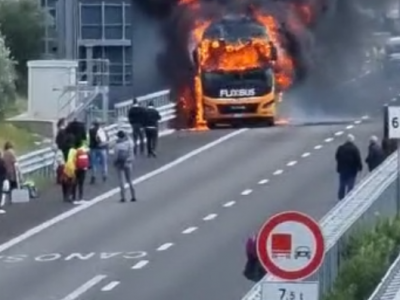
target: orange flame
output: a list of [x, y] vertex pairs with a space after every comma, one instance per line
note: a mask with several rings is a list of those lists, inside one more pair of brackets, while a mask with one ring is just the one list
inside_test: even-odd
[[[247, 43], [229, 44], [223, 41], [203, 39], [203, 35], [208, 26], [211, 24], [212, 20], [195, 20], [191, 34], [191, 38], [197, 47], [198, 53], [198, 66], [197, 74], [201, 73], [200, 70], [219, 70], [228, 71], [252, 69], [260, 66], [264, 67], [269, 66], [274, 70], [276, 81], [278, 91], [286, 90], [292, 85], [295, 65], [292, 58], [287, 54], [282, 46], [281, 36], [279, 32], [279, 26], [277, 20], [271, 15], [253, 9], [253, 16], [260, 24], [264, 25], [269, 36], [269, 40], [258, 38], [254, 38]], [[202, 129], [206, 128], [206, 123], [203, 117], [202, 92], [200, 78], [196, 75], [194, 79], [193, 88], [195, 101], [190, 101], [188, 93], [186, 93], [180, 98], [186, 103], [190, 102], [194, 104], [195, 116], [194, 124], [196, 129]], [[186, 6], [191, 10], [195, 10], [199, 8], [199, 0], [180, 0], [179, 5]], [[311, 20], [311, 12], [305, 5], [299, 8], [300, 17], [308, 21]]]

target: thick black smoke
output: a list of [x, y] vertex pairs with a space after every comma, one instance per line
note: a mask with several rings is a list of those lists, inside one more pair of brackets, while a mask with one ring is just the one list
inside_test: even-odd
[[[201, 8], [194, 12], [176, 4], [178, 0], [136, 0], [146, 13], [162, 24], [165, 50], [159, 57], [160, 70], [169, 81], [171, 86], [176, 88], [180, 85], [186, 85], [192, 76], [193, 70], [189, 55], [188, 47], [190, 32], [195, 20], [212, 17], [216, 18], [230, 12], [243, 12], [251, 6], [269, 13], [279, 21], [286, 49], [295, 59], [297, 67], [298, 84], [293, 87], [295, 91], [302, 94], [302, 98], [315, 99], [327, 98], [331, 95], [330, 90], [347, 78], [356, 77], [365, 61], [365, 49], [372, 31], [376, 28], [374, 13], [384, 8], [390, 0], [198, 0]], [[309, 24], [305, 24], [303, 15], [295, 12], [288, 8], [295, 4], [307, 6], [312, 12], [313, 21]]]

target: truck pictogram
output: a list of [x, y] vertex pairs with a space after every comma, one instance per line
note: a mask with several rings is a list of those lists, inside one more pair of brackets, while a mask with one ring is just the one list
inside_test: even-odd
[[277, 234], [272, 234], [271, 239], [272, 240], [271, 247], [272, 257], [275, 258], [280, 257], [284, 257], [289, 259], [291, 258], [292, 250], [292, 235], [290, 234], [283, 233], [279, 233]]

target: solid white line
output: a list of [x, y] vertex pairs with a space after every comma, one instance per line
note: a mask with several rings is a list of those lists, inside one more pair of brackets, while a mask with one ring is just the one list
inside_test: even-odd
[[343, 135], [344, 132], [343, 131], [339, 131], [335, 133], [335, 136], [339, 136]]
[[146, 266], [149, 262], [148, 260], [141, 260], [131, 267], [131, 269], [141, 269]]
[[305, 158], [311, 155], [311, 153], [309, 152], [305, 152], [307, 153], [303, 153], [301, 156], [301, 157]]
[[287, 165], [287, 166], [291, 167], [289, 166], [293, 166], [297, 164], [297, 161], [290, 161], [292, 162], [288, 162]]
[[175, 244], [172, 243], [166, 243], [162, 245], [158, 248], [157, 247], [157, 251], [164, 251], [170, 248]]
[[345, 128], [348, 130], [352, 129], [353, 127], [354, 129], [354, 125], [349, 125]]
[[114, 288], [120, 284], [121, 283], [117, 281], [113, 281], [111, 282], [102, 288], [102, 289], [100, 290], [105, 292], [113, 290]]
[[233, 201], [231, 201], [226, 203], [222, 206], [227, 207], [231, 207], [237, 202]]
[[[45, 222], [32, 228], [24, 233], [0, 245], [0, 253], [22, 242], [56, 224], [71, 217], [80, 212], [94, 205], [110, 198], [119, 193], [119, 188], [115, 188], [107, 192], [94, 198], [90, 201], [82, 205], [76, 207]], [[197, 149], [190, 152], [167, 164], [134, 180], [132, 184], [139, 184], [167, 171], [216, 146], [230, 139], [247, 131], [249, 129], [245, 128], [234, 132], [233, 132], [218, 139]], [[128, 188], [128, 184], [126, 184], [124, 188]]]
[[106, 275], [98, 275], [93, 278], [81, 286], [64, 298], [61, 300], [73, 300], [77, 299], [83, 294], [93, 287], [99, 283], [107, 277]]
[[210, 214], [203, 218], [204, 221], [209, 221], [214, 219], [219, 215], [215, 214]]
[[279, 169], [280, 170], [277, 170], [272, 174], [276, 176], [282, 174], [283, 172], [283, 170]]
[[267, 179], [262, 179], [264, 180], [261, 180], [257, 183], [261, 185], [268, 183], [270, 181]]
[[356, 125], [361, 124], [362, 121], [361, 120], [357, 120], [353, 122], [355, 123], [353, 124], [358, 124]]
[[240, 194], [244, 196], [251, 194], [252, 192], [252, 190], [251, 189], [247, 189], [245, 190]]
[[317, 145], [313, 148], [316, 150], [318, 150], [322, 148], [324, 146], [321, 145]]
[[332, 138], [328, 138], [324, 140], [326, 141], [324, 142], [329, 143], [331, 142], [335, 139]]
[[190, 227], [188, 228], [183, 231], [182, 230], [182, 234], [188, 234], [192, 233], [198, 229], [197, 227]]

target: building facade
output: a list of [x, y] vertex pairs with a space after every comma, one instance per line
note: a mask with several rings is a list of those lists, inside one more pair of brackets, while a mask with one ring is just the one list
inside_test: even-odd
[[[85, 60], [96, 59], [108, 59], [110, 63], [109, 68], [110, 77], [109, 82], [111, 87], [126, 89], [132, 86], [133, 77], [132, 56], [132, 13], [131, 0], [41, 0], [41, 4], [49, 13], [53, 18], [53, 22], [47, 26], [44, 42], [44, 56], [48, 57]], [[80, 67], [85, 69], [85, 64]]]

